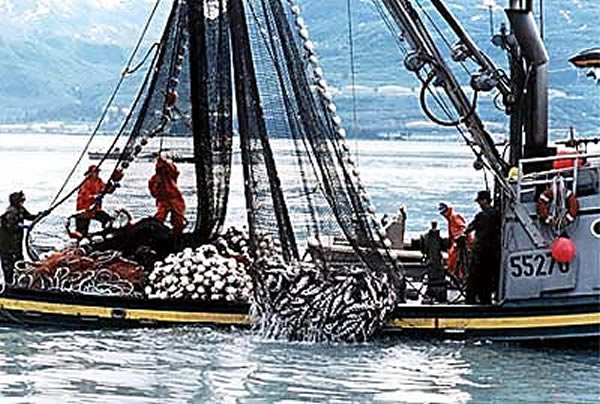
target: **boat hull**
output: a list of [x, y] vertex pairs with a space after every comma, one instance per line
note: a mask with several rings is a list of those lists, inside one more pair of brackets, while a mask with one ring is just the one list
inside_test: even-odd
[[[507, 306], [431, 305], [399, 305], [383, 331], [387, 335], [434, 338], [458, 340], [471, 339], [486, 339], [494, 341], [519, 341], [592, 338], [600, 339], [600, 302], [595, 298], [576, 301], [544, 304], [524, 302]], [[70, 296], [65, 294], [30, 290], [11, 290], [0, 297], [0, 323], [13, 326], [43, 326], [61, 328], [112, 328], [163, 327], [189, 324], [208, 326], [245, 328], [250, 326], [249, 308], [247, 304], [150, 300], [140, 300], [115, 297], [87, 296]]]
[[249, 308], [247, 304], [200, 302], [165, 301], [159, 300], [144, 300], [125, 298], [81, 295], [71, 296], [63, 293], [41, 292], [31, 290], [12, 290], [0, 297], [0, 322], [8, 325], [89, 328], [106, 328], [159, 327], [188, 324], [194, 324], [224, 326], [247, 326], [251, 323], [248, 316]]
[[432, 337], [457, 340], [466, 339], [488, 339], [494, 341], [519, 341], [561, 339], [600, 338], [600, 304], [597, 298], [559, 302], [528, 302], [499, 306], [439, 305], [429, 306], [425, 305], [399, 306], [395, 311], [391, 320], [385, 330], [388, 333], [410, 336]]

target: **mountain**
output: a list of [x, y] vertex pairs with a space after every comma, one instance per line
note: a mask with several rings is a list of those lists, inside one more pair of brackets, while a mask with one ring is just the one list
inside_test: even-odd
[[[155, 1], [147, 0], [0, 0], [0, 116], [0, 122], [40, 120], [92, 120], [97, 117], [111, 90], [116, 83], [130, 50], [134, 45]], [[163, 3], [148, 35], [147, 45], [159, 36], [169, 4]], [[135, 83], [126, 90], [128, 99], [134, 90]]]
[[[0, 0], [0, 122], [42, 121], [46, 120], [93, 121], [98, 117], [156, 0]], [[419, 82], [403, 68], [403, 54], [386, 28], [370, 0], [351, 0], [356, 71], [357, 125], [363, 133], [432, 131], [420, 110], [417, 99]], [[600, 125], [600, 88], [568, 64], [567, 58], [580, 50], [600, 45], [600, 24], [600, 1], [565, 0], [560, 2], [545, 1], [545, 38], [551, 57], [551, 112], [552, 126], [563, 131], [571, 124], [586, 132], [590, 132]], [[303, 0], [300, 4], [325, 70], [328, 81], [336, 90], [336, 99], [347, 122], [353, 121], [353, 111], [348, 34], [347, 0]], [[500, 0], [453, 0], [448, 2], [452, 10], [485, 52], [501, 66], [505, 66], [505, 55], [490, 44], [489, 6], [492, 7], [496, 32], [504, 18]], [[138, 59], [159, 36], [171, 1], [162, 1]], [[490, 97], [483, 97], [479, 105], [484, 120], [495, 122], [494, 130], [502, 132], [503, 113], [496, 110]], [[127, 81], [117, 105], [126, 107], [135, 91], [141, 74]], [[451, 43], [454, 37], [430, 6], [425, 7], [443, 33]], [[462, 75], [463, 82], [468, 86], [468, 77]], [[429, 4], [424, 0], [417, 0], [415, 4]]]

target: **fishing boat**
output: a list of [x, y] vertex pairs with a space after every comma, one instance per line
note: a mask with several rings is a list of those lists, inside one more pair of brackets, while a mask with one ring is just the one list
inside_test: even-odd
[[574, 65], [579, 68], [600, 68], [600, 48], [595, 48], [582, 51], [570, 58], [569, 61]]
[[[558, 149], [548, 144], [548, 55], [535, 22], [533, 2], [510, 1], [506, 12], [511, 28], [493, 37], [493, 43], [508, 52], [511, 71], [508, 77], [476, 45], [442, 0], [432, 0], [432, 4], [459, 40], [450, 50], [454, 63], [473, 62], [480, 70], [470, 78], [475, 97], [470, 102], [411, 1], [381, 1], [379, 10], [398, 28], [393, 34], [403, 38], [410, 49], [405, 57], [405, 66], [422, 80], [421, 105], [426, 115], [433, 121], [444, 126], [455, 126], [473, 149], [478, 169], [485, 169], [495, 177], [495, 206], [499, 206], [502, 222], [498, 282], [495, 286], [495, 299], [492, 305], [397, 305], [390, 328], [402, 333], [452, 336], [477, 335], [492, 339], [513, 340], [578, 338], [592, 337], [597, 340], [600, 330], [599, 296], [600, 284], [600, 193], [598, 153], [588, 152], [587, 145], [595, 142], [593, 138], [576, 139], [572, 136], [569, 142], [558, 142], [570, 148]], [[510, 156], [508, 160], [501, 158], [477, 114], [476, 94], [492, 90], [499, 92], [510, 119]], [[569, 214], [568, 197], [577, 205], [575, 221], [549, 224], [547, 220], [545, 189], [551, 188], [556, 196], [556, 182], [561, 182], [568, 189], [549, 203], [561, 203], [563, 216]], [[426, 102], [427, 96], [438, 102], [436, 88], [440, 88], [457, 112], [458, 118], [434, 116]], [[593, 67], [596, 52], [590, 49], [569, 60], [577, 67]], [[564, 241], [572, 250], [568, 257], [559, 257], [559, 244]]]
[[[183, 149], [163, 148], [160, 152], [156, 151], [141, 153], [136, 157], [140, 160], [145, 160], [149, 161], [154, 160], [161, 154], [165, 157], [175, 162], [190, 162], [194, 159], [191, 151]], [[117, 146], [109, 153], [97, 150], [88, 152], [88, 156], [90, 160], [120, 160], [122, 152]]]
[[[475, 152], [479, 165], [495, 177], [494, 203], [500, 208], [502, 221], [499, 278], [493, 304], [465, 304], [459, 295], [451, 304], [434, 293], [426, 300], [422, 289], [441, 277], [444, 294], [446, 290], [442, 236], [435, 226], [414, 243], [396, 239], [382, 226], [347, 146], [343, 128], [299, 6], [295, 2], [223, 0], [203, 1], [175, 1], [166, 28], [136, 105], [120, 131], [129, 133], [127, 152], [118, 159], [114, 169], [127, 171], [151, 139], [167, 132], [187, 130], [192, 138], [196, 171], [198, 214], [192, 230], [181, 237], [156, 222], [140, 220], [106, 229], [77, 246], [85, 251], [118, 250], [129, 261], [146, 253], [154, 257], [145, 271], [145, 291], [125, 294], [100, 275], [99, 286], [91, 290], [62, 270], [53, 272], [51, 278], [21, 278], [30, 284], [6, 285], [0, 298], [0, 316], [6, 324], [89, 327], [147, 327], [192, 324], [245, 327], [255, 322], [257, 313], [249, 314], [251, 304], [233, 289], [225, 294], [221, 272], [243, 267], [252, 259], [248, 269], [259, 311], [275, 310], [289, 336], [307, 336], [320, 330], [299, 331], [292, 328], [325, 324], [325, 332], [342, 340], [361, 340], [379, 333], [452, 339], [479, 338], [507, 341], [598, 338], [600, 334], [600, 197], [598, 153], [559, 154], [547, 142], [547, 54], [534, 23], [532, 2], [509, 1], [507, 12], [513, 31], [503, 30], [497, 40], [510, 55], [511, 76], [504, 75], [476, 45], [441, 0], [431, 2], [460, 39], [453, 52], [455, 62], [471, 61], [481, 67], [471, 82], [476, 92], [499, 90], [511, 119], [510, 160], [503, 160], [477, 114], [475, 102], [468, 99], [440, 53], [412, 2], [405, 0], [378, 0], [383, 16], [412, 49], [404, 65], [422, 78], [422, 105], [427, 116], [439, 124], [457, 127]], [[234, 83], [248, 221], [247, 235], [234, 231], [224, 242], [221, 236], [227, 203], [232, 145], [232, 87]], [[537, 206], [541, 191], [558, 179], [574, 194], [580, 207], [572, 223], [558, 219], [556, 226], [542, 222]], [[434, 85], [445, 93], [460, 117], [445, 121], [433, 115], [425, 102]], [[278, 147], [277, 141], [286, 133], [289, 149]], [[38, 262], [44, 259], [30, 246], [30, 260]], [[228, 287], [239, 286], [241, 277], [235, 275]], [[325, 277], [316, 267], [331, 268]], [[298, 239], [307, 240], [302, 254]], [[567, 247], [557, 252], [556, 243]], [[330, 282], [325, 289], [317, 282]]]

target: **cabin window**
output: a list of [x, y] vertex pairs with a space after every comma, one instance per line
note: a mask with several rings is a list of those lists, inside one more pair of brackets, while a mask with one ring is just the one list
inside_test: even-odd
[[596, 238], [600, 238], [600, 219], [598, 219], [592, 223], [591, 228], [592, 233]]

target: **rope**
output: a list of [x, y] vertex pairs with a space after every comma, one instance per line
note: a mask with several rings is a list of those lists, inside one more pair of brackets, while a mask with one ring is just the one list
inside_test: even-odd
[[[436, 117], [429, 109], [426, 102], [426, 94], [428, 90], [431, 94], [430, 86], [431, 82], [437, 77], [432, 71], [428, 77], [423, 83], [422, 88], [420, 94], [420, 103], [423, 110], [427, 117], [435, 123], [441, 126], [448, 127], [456, 127], [467, 119], [472, 116], [475, 111], [477, 102], [478, 94], [477, 90], [474, 93], [471, 109], [467, 113], [466, 115], [456, 120], [452, 121], [443, 121]], [[433, 97], [437, 100], [435, 96]]]
[[149, 49], [144, 57], [141, 62], [132, 69], [127, 69], [127, 74], [132, 74], [136, 72], [144, 65], [151, 54], [154, 50], [159, 48], [161, 43], [155, 42]]
[[[130, 67], [143, 41], [160, 3], [162, 0], [157, 0], [147, 20], [140, 37], [130, 56], [125, 68], [104, 109], [92, 133], [74, 166], [51, 203], [52, 206], [50, 210], [52, 210], [59, 205], [54, 205], [70, 181], [77, 168], [83, 159], [105, 119], [109, 109], [116, 97], [125, 79], [130, 72], [133, 72], [138, 68], [130, 71]], [[101, 165], [102, 161], [98, 164], [98, 168]], [[81, 187], [82, 182], [77, 188], [77, 189]]]

